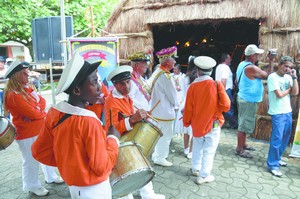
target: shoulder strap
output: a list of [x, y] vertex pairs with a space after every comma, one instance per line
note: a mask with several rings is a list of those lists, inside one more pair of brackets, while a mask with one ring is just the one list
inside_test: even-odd
[[166, 72], [162, 70], [162, 71], [159, 72], [154, 79], [151, 86], [150, 93], [151, 94], [154, 86], [158, 78], [161, 74], [162, 74]]
[[239, 83], [244, 70], [248, 65], [252, 65], [250, 64], [248, 64], [245, 66], [244, 67], [242, 70], [237, 83], [237, 86], [239, 86]]
[[53, 128], [54, 129], [55, 128], [64, 121], [71, 116], [73, 115], [71, 114], [66, 114], [68, 113], [64, 114]]

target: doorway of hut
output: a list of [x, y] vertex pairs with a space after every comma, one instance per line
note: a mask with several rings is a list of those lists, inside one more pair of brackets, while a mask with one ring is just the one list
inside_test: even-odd
[[[259, 20], [249, 19], [240, 19], [224, 20], [205, 20], [178, 22], [179, 23], [152, 25], [152, 29], [154, 38], [154, 46], [155, 52], [163, 48], [177, 45], [179, 58], [176, 59], [176, 62], [183, 66], [181, 70], [185, 73], [189, 55], [197, 56], [202, 55], [212, 56], [219, 64], [220, 57], [222, 53], [229, 53], [232, 57], [231, 69], [234, 74], [238, 65], [244, 58], [243, 54], [245, 47], [249, 44], [254, 44], [258, 45]], [[156, 64], [159, 60], [155, 60]], [[212, 74], [213, 78], [214, 74]]]

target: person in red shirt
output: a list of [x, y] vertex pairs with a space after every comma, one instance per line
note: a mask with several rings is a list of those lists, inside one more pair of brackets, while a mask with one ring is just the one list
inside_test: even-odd
[[[42, 126], [43, 126], [46, 113], [45, 111], [46, 103], [45, 99], [36, 92], [28, 83], [28, 66], [24, 65], [18, 60], [14, 61], [6, 72], [4, 78], [9, 78], [4, 91], [4, 111], [7, 116], [9, 111], [12, 116], [12, 121], [17, 131], [16, 141], [22, 154], [22, 168], [23, 190], [27, 192], [31, 192], [39, 196], [47, 195], [49, 191], [42, 187], [40, 182], [38, 173], [39, 171], [39, 163], [32, 157], [31, 146], [36, 139]], [[46, 183], [61, 183], [64, 181], [55, 173], [55, 168], [42, 165], [42, 169], [44, 173]]]
[[230, 107], [230, 100], [221, 82], [215, 82], [210, 76], [212, 72], [212, 68], [216, 65], [216, 61], [210, 57], [204, 56], [199, 56], [194, 59], [194, 63], [198, 67], [197, 74], [198, 76], [190, 86], [187, 93], [183, 116], [183, 122], [186, 127], [191, 125], [193, 133], [192, 174], [199, 177], [196, 181], [197, 185], [214, 181], [214, 177], [211, 173], [214, 158], [220, 137], [221, 127], [224, 122], [223, 112], [227, 112]]
[[71, 193], [71, 198], [108, 199], [112, 199], [112, 192], [109, 180], [109, 175], [117, 160], [119, 142], [118, 138], [120, 134], [112, 127], [109, 128], [108, 135], [103, 129], [101, 122], [94, 112], [90, 111], [85, 108], [87, 104], [94, 104], [98, 99], [98, 97], [101, 93], [101, 87], [98, 80], [97, 69], [101, 62], [99, 61], [91, 64], [85, 60], [77, 51], [64, 70], [58, 84], [56, 94], [63, 92], [69, 94], [69, 99], [56, 105], [52, 106], [48, 112], [45, 123], [38, 138], [32, 147], [33, 157], [43, 163], [48, 165], [57, 166]]

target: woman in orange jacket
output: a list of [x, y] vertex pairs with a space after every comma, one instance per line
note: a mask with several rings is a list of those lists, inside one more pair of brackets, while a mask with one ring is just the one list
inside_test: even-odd
[[[31, 192], [39, 196], [47, 195], [49, 191], [42, 187], [38, 176], [39, 168], [39, 163], [32, 157], [31, 148], [32, 143], [36, 140], [40, 130], [43, 125], [46, 114], [45, 110], [46, 104], [45, 99], [36, 92], [28, 83], [28, 66], [16, 60], [10, 66], [5, 75], [5, 78], [9, 78], [4, 91], [4, 108], [6, 115], [10, 112], [12, 116], [12, 120], [17, 132], [16, 140], [22, 153], [22, 159], [23, 161], [22, 168], [23, 190]], [[64, 181], [55, 173], [55, 168], [42, 165], [42, 168], [45, 175], [45, 181], [48, 183], [61, 183]]]

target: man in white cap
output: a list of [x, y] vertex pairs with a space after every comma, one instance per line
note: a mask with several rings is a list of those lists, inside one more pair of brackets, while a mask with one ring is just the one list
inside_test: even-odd
[[65, 101], [51, 107], [47, 114], [44, 127], [43, 127], [39, 136], [33, 145], [32, 150], [34, 158], [47, 165], [57, 166], [71, 193], [71, 198], [89, 198], [94, 199], [99, 198], [112, 199], [112, 192], [109, 180], [109, 175], [117, 160], [119, 142], [118, 138], [120, 134], [113, 128], [109, 128], [108, 133], [108, 137], [103, 128], [101, 122], [94, 112], [85, 109], [86, 105], [95, 103], [101, 93], [101, 87], [98, 80], [97, 72], [97, 68], [101, 62], [99, 61], [91, 64], [83, 59], [79, 53], [76, 53], [64, 70], [58, 84], [56, 94], [63, 92], [69, 94], [69, 98], [67, 102]]
[[263, 86], [262, 79], [267, 79], [268, 75], [273, 72], [273, 66], [272, 62], [274, 58], [269, 57], [270, 63], [268, 67], [267, 72], [255, 65], [258, 60], [260, 53], [261, 55], [264, 51], [263, 49], [259, 49], [256, 45], [251, 44], [246, 47], [244, 54], [247, 58], [239, 64], [237, 69], [236, 76], [236, 80], [239, 90], [237, 99], [238, 105], [238, 124], [237, 145], [235, 153], [239, 156], [245, 158], [252, 158], [253, 156], [248, 152], [246, 150], [254, 151], [255, 149], [247, 144], [246, 141], [247, 134], [251, 134], [254, 132], [255, 124], [255, 117], [257, 110], [257, 103], [262, 102], [263, 90]]
[[[111, 92], [107, 98], [105, 103], [106, 119], [106, 125], [113, 124], [120, 133], [120, 136], [129, 131], [133, 129], [134, 124], [138, 122], [147, 117], [147, 113], [144, 109], [140, 109], [134, 110], [133, 104], [133, 100], [130, 98], [129, 93], [131, 89], [132, 84], [131, 79], [132, 67], [125, 65], [126, 66], [121, 66], [112, 71], [108, 76], [108, 81], [113, 81], [114, 88]], [[154, 193], [152, 183], [150, 183], [143, 187], [140, 191], [142, 199], [155, 199], [166, 198], [162, 195]], [[132, 193], [127, 196], [121, 198], [123, 199], [133, 199]]]
[[184, 106], [183, 120], [184, 126], [188, 127], [191, 124], [193, 132], [192, 175], [198, 176], [196, 183], [200, 185], [200, 184], [212, 182], [215, 178], [211, 173], [214, 158], [220, 137], [221, 127], [224, 122], [223, 112], [227, 112], [230, 107], [230, 100], [221, 82], [215, 82], [210, 76], [212, 72], [212, 68], [216, 65], [216, 61], [210, 57], [206, 56], [199, 56], [194, 59], [194, 63], [198, 67], [197, 76], [198, 76], [190, 86], [187, 92], [185, 107]]
[[158, 119], [157, 125], [162, 131], [163, 135], [158, 141], [155, 147], [154, 151], [152, 155], [152, 159], [155, 164], [163, 166], [171, 166], [174, 164], [167, 160], [169, 153], [169, 148], [171, 140], [173, 136], [173, 123], [176, 117], [175, 114], [175, 107], [179, 108], [174, 80], [171, 77], [170, 70], [173, 69], [176, 62], [174, 57], [177, 57], [177, 50], [176, 45], [172, 47], [160, 50], [156, 54], [159, 59], [160, 64], [158, 68], [154, 71], [148, 82], [151, 87], [151, 95], [150, 106], [152, 110], [152, 115], [157, 121]]
[[129, 96], [131, 85], [131, 80], [132, 66], [125, 65], [118, 67], [109, 74], [107, 80], [113, 82], [114, 88], [109, 94], [107, 98], [105, 103], [106, 119], [106, 126], [114, 125], [119, 132], [121, 137], [125, 132], [132, 130], [134, 124], [138, 122], [147, 117], [147, 112], [142, 109], [134, 110], [133, 103], [132, 99]]

